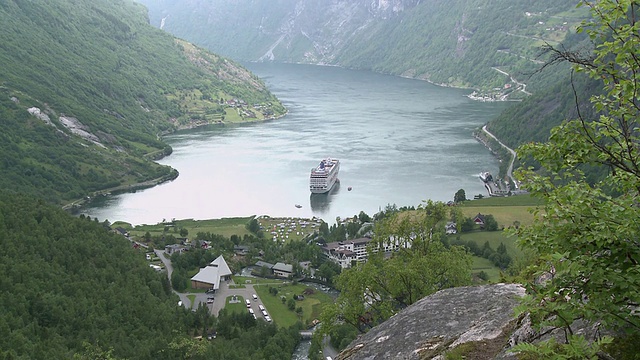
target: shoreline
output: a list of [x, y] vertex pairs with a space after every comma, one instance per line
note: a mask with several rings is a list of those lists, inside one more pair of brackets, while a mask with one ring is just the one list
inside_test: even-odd
[[[107, 196], [116, 194], [129, 193], [139, 190], [151, 188], [161, 184], [175, 180], [179, 177], [179, 170], [172, 168], [170, 173], [161, 177], [137, 183], [126, 185], [121, 185], [116, 187], [98, 190], [86, 195], [85, 197], [74, 200], [62, 206], [63, 210], [75, 213], [79, 211], [85, 206], [91, 203], [93, 199], [99, 196]], [[224, 123], [223, 121], [212, 123], [194, 123], [183, 126], [179, 126], [172, 130], [157, 134], [158, 139], [162, 139], [162, 137], [184, 130], [195, 129], [212, 125], [229, 125], [236, 124], [240, 125], [250, 123], [259, 123], [277, 120], [287, 115], [289, 111], [286, 109], [285, 113], [281, 115], [252, 121]], [[145, 155], [145, 157], [149, 157], [150, 161], [156, 162], [172, 154], [172, 148], [167, 145], [167, 148], [151, 153]]]

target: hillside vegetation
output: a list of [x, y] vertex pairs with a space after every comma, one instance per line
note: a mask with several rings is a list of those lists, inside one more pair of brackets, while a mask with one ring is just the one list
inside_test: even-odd
[[[545, 43], [556, 44], [563, 40], [588, 13], [575, 7], [578, 1], [564, 0], [525, 1], [441, 0], [399, 0], [380, 2], [344, 0], [328, 2], [314, 2], [302, 0], [287, 0], [268, 2], [217, 0], [204, 3], [193, 0], [139, 0], [149, 7], [153, 25], [237, 60], [256, 61], [300, 62], [316, 64], [330, 64], [422, 79], [441, 84], [482, 89], [485, 94], [506, 95], [511, 98], [523, 98], [526, 93], [544, 88], [544, 79], [529, 79], [528, 75], [540, 67], [545, 58], [538, 58], [540, 46]], [[526, 87], [518, 83], [527, 83]]]
[[146, 186], [177, 176], [177, 172], [151, 161], [171, 152], [171, 148], [162, 141], [160, 135], [180, 128], [225, 121], [257, 120], [282, 115], [285, 110], [260, 81], [246, 70], [230, 61], [208, 53], [149, 26], [145, 7], [130, 0], [107, 1], [61, 0], [55, 2], [12, 0], [0, 3], [0, 20], [4, 26], [0, 38], [0, 111], [3, 127], [0, 137], [0, 188], [35, 194], [52, 202], [63, 203], [103, 190], [126, 190], [133, 184], [153, 180]]
[[[155, 271], [149, 267], [142, 250], [136, 250], [127, 239], [108, 230], [108, 224], [82, 217], [77, 218], [41, 200], [0, 191], [0, 270], [3, 275], [0, 279], [0, 302], [0, 359], [155, 359], [277, 359], [290, 358], [299, 336], [299, 328], [279, 326], [255, 320], [246, 311], [241, 314], [222, 313], [214, 318], [205, 305], [192, 310], [177, 305], [178, 297], [172, 293], [166, 273]], [[206, 335], [211, 331], [217, 331], [217, 338], [213, 342], [194, 340], [195, 336]]]
[[0, 244], [3, 250], [0, 255], [0, 268], [2, 272], [0, 299], [3, 305], [0, 309], [0, 358], [70, 358], [75, 353], [83, 353], [83, 342], [100, 345], [105, 351], [112, 347], [119, 357], [152, 358], [177, 337], [173, 332], [185, 333], [185, 314], [178, 310], [165, 275], [156, 273], [146, 264], [142, 255], [136, 253], [127, 239], [107, 232], [102, 224], [83, 218], [75, 218], [41, 201], [0, 192]]

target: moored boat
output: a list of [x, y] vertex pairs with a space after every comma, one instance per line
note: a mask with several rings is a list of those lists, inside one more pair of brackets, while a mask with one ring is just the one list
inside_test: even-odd
[[340, 167], [340, 163], [339, 159], [327, 158], [321, 161], [317, 167], [311, 169], [309, 190], [313, 193], [325, 193], [331, 190], [331, 189], [338, 180], [338, 175]]
[[484, 182], [486, 183], [492, 181], [493, 181], [492, 175], [488, 172], [483, 172], [479, 174], [479, 178]]

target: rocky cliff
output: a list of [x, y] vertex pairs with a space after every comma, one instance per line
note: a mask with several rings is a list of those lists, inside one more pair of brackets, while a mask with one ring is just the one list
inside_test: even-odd
[[482, 286], [446, 289], [417, 302], [357, 339], [338, 355], [337, 359], [344, 360], [421, 359], [443, 358], [446, 352], [465, 344], [465, 354], [467, 359], [491, 359], [511, 356], [502, 350], [508, 345], [510, 336], [519, 324], [518, 320], [514, 317], [514, 309], [525, 292], [522, 286], [515, 284], [498, 284]]
[[[453, 288], [440, 291], [420, 300], [355, 340], [335, 358], [339, 360], [406, 360], [445, 359], [448, 353], [469, 360], [516, 359], [516, 354], [508, 350], [515, 345], [524, 342], [531, 343], [547, 340], [553, 337], [558, 342], [564, 342], [566, 334], [561, 328], [545, 328], [540, 331], [534, 330], [528, 316], [516, 317], [514, 311], [525, 291], [520, 284], [494, 284], [490, 285]], [[573, 333], [583, 335], [587, 341], [594, 341], [604, 335], [615, 335], [605, 329], [598, 323], [593, 324], [578, 320], [571, 325]], [[606, 358], [612, 358], [607, 354], [602, 354]]]

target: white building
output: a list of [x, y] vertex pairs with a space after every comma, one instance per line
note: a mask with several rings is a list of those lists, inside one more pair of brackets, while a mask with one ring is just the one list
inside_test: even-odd
[[221, 281], [229, 280], [231, 278], [232, 272], [221, 254], [220, 256], [213, 261], [209, 265], [202, 269], [195, 275], [191, 279], [191, 288], [203, 288], [216, 290], [219, 289]]
[[[351, 240], [329, 243], [322, 247], [324, 254], [332, 261], [338, 264], [343, 268], [350, 268], [354, 262], [365, 262], [368, 257], [367, 248], [372, 239], [367, 237]], [[378, 249], [373, 249], [376, 251], [381, 248], [381, 249], [387, 256], [401, 248], [410, 248], [411, 246], [410, 242], [406, 242], [392, 237], [386, 242], [381, 245]]]
[[367, 257], [367, 246], [371, 239], [369, 238], [361, 238], [346, 241], [327, 243], [322, 249], [326, 256], [332, 261], [338, 264], [343, 268], [347, 268], [351, 267], [353, 262], [359, 262], [366, 261]]

